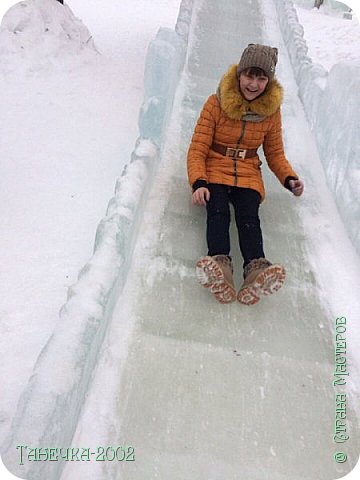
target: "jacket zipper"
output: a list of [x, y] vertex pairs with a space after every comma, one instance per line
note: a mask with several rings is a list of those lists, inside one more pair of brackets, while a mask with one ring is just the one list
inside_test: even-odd
[[[246, 122], [244, 119], [242, 122], [242, 128], [240, 136], [237, 142], [237, 144], [236, 148], [239, 148], [240, 145], [244, 135], [246, 126]], [[234, 161], [234, 186], [237, 186], [237, 160], [234, 156], [233, 163]]]

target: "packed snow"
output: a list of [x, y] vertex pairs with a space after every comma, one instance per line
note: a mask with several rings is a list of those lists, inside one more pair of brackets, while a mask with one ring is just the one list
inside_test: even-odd
[[[64, 436], [57, 437], [57, 427], [70, 399], [88, 397], [87, 386], [81, 379], [90, 376], [107, 331], [109, 303], [116, 304], [116, 294], [132, 275], [131, 256], [137, 236], [153, 236], [151, 221], [140, 226], [143, 194], [151, 183], [166, 132], [166, 123], [173, 106], [173, 96], [184, 60], [183, 43], [191, 11], [191, 1], [182, 1], [183, 13], [177, 25], [178, 38], [174, 31], [180, 0], [148, 2], [113, 2], [99, 15], [104, 6], [100, 1], [73, 0], [63, 6], [53, 0], [25, 0], [11, 9], [4, 17], [0, 31], [0, 86], [3, 93], [3, 108], [0, 116], [2, 172], [3, 231], [0, 242], [1, 259], [0, 346], [2, 357], [0, 368], [3, 390], [0, 402], [0, 435], [8, 444], [12, 428], [31, 431], [40, 444], [45, 425], [38, 422], [37, 412], [48, 410], [54, 439], [65, 438], [75, 427], [70, 414]], [[347, 67], [336, 67], [339, 60], [359, 62], [360, 31], [357, 19], [346, 19], [328, 9], [315, 11], [297, 6], [296, 10], [309, 47], [308, 55], [325, 69], [316, 81], [327, 88], [327, 99], [338, 99], [344, 72], [357, 73]], [[308, 238], [314, 249], [310, 258], [323, 290], [334, 296], [323, 301], [335, 311], [347, 310], [355, 318], [360, 312], [346, 279], [340, 286], [332, 271], [344, 272], [344, 263], [348, 262], [348, 279], [357, 278], [358, 257], [352, 249], [334, 258], [332, 247], [324, 233], [328, 227], [317, 229], [323, 220], [315, 211], [311, 219], [304, 206], [300, 211], [315, 233]], [[113, 361], [126, 359], [134, 311], [125, 303], [128, 320], [122, 335], [115, 329], [109, 357], [100, 357], [110, 396], [114, 374], [121, 373]], [[89, 429], [98, 438], [106, 438], [104, 430], [115, 426], [105, 420], [108, 413], [107, 399], [101, 395], [102, 383], [94, 380], [95, 403], [104, 410]], [[358, 165], [347, 162], [344, 170], [338, 157], [334, 165], [324, 171], [330, 171], [329, 183], [337, 199], [339, 172], [343, 187], [349, 178], [358, 178]], [[350, 347], [354, 366], [359, 365], [360, 337], [358, 328], [354, 325]], [[319, 130], [318, 142], [331, 144], [330, 118]], [[347, 208], [360, 192], [353, 184], [346, 192], [346, 201], [341, 197], [339, 203]], [[358, 128], [356, 123], [345, 142], [352, 148], [357, 148]], [[146, 279], [156, 278], [157, 272], [169, 268], [160, 259]], [[90, 424], [93, 412], [91, 404], [81, 426]], [[319, 125], [329, 114], [324, 107], [314, 125]], [[349, 221], [358, 226], [359, 217], [355, 208]], [[67, 478], [78, 478], [78, 472], [69, 466]], [[276, 447], [269, 444], [270, 456], [277, 457]], [[94, 478], [101, 478], [100, 467], [95, 465]], [[260, 385], [260, 399], [265, 400], [266, 389]], [[289, 128], [287, 135], [294, 139], [298, 134]], [[149, 41], [153, 39], [146, 61], [145, 54]], [[300, 73], [300, 92], [306, 74]], [[337, 239], [349, 245], [342, 233]], [[356, 231], [351, 238], [356, 242], [360, 233]], [[329, 195], [321, 185], [319, 194]], [[329, 75], [333, 82], [321, 83]], [[305, 172], [309, 168], [305, 161], [301, 165]], [[82, 440], [82, 432], [77, 431], [76, 438]], [[155, 35], [160, 26], [168, 28]], [[342, 231], [343, 226], [336, 220], [337, 227]], [[21, 412], [33, 413], [21, 418]], [[312, 112], [306, 111], [311, 123]], [[64, 364], [58, 365], [59, 354]], [[272, 1], [264, 4], [271, 9]], [[339, 122], [349, 122], [347, 116]], [[351, 387], [357, 393], [358, 384]]]

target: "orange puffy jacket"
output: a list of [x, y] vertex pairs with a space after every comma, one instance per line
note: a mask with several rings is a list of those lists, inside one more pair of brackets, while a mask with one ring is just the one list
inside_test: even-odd
[[218, 153], [211, 149], [212, 142], [229, 147], [236, 147], [246, 149], [257, 149], [262, 145], [268, 165], [283, 185], [287, 177], [298, 178], [285, 156], [283, 147], [280, 106], [282, 101], [282, 88], [275, 78], [270, 84], [263, 95], [250, 102], [244, 99], [240, 93], [236, 71], [237, 66], [233, 65], [222, 78], [217, 93], [209, 97], [204, 106], [197, 122], [188, 153], [187, 165], [189, 182], [192, 187], [197, 180], [204, 180], [208, 183], [216, 183], [253, 189], [259, 192], [263, 201], [265, 193], [260, 167], [261, 163], [257, 154], [253, 157], [244, 159], [236, 159]]

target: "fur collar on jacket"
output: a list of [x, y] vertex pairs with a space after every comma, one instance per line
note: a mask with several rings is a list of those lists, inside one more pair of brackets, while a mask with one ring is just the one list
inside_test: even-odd
[[274, 78], [270, 85], [261, 96], [252, 101], [248, 101], [244, 99], [239, 90], [239, 84], [236, 72], [237, 66], [236, 64], [230, 67], [221, 80], [217, 91], [217, 95], [222, 110], [226, 113], [228, 117], [234, 120], [242, 120], [246, 115], [248, 120], [256, 121], [260, 121], [265, 117], [272, 115], [278, 110], [282, 102], [283, 94], [283, 89], [279, 82]]

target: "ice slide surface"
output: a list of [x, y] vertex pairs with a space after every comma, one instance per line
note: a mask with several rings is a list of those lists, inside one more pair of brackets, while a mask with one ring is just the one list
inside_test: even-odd
[[[271, 1], [195, 0], [194, 4], [186, 62], [178, 87], [168, 127], [161, 148], [161, 160], [146, 202], [129, 272], [113, 313], [72, 442], [72, 446], [129, 445], [135, 449], [135, 462], [67, 462], [65, 468], [38, 474], [33, 467], [29, 479], [60, 478], [64, 480], [86, 479], [165, 480], [221, 480], [328, 480], [343, 476], [353, 468], [358, 458], [359, 442], [357, 419], [350, 402], [347, 406], [347, 430], [350, 437], [346, 444], [347, 462], [336, 464], [332, 454], [344, 447], [334, 444], [335, 391], [333, 386], [334, 350], [331, 323], [341, 312], [334, 312], [326, 299], [335, 292], [319, 285], [313, 256], [320, 252], [318, 243], [326, 239], [326, 250], [332, 261], [337, 251], [334, 230], [343, 227], [329, 205], [332, 197], [327, 190], [315, 145], [297, 94], [297, 88], [276, 20], [275, 8]], [[265, 248], [269, 259], [283, 263], [288, 271], [286, 286], [277, 294], [250, 308], [236, 304], [221, 306], [198, 285], [194, 273], [194, 263], [205, 251], [205, 210], [191, 205], [185, 167], [187, 150], [197, 116], [206, 97], [215, 91], [220, 78], [229, 65], [237, 61], [241, 51], [250, 41], [280, 45], [278, 76], [286, 91], [283, 111], [284, 139], [288, 157], [305, 182], [307, 189], [303, 198], [296, 199], [283, 189], [264, 164], [263, 171], [267, 188], [267, 198], [261, 209]], [[238, 252], [236, 234], [232, 229], [233, 256], [237, 271], [236, 282], [240, 283], [241, 259]], [[357, 285], [360, 279], [351, 271], [350, 283]]]
[[[316, 192], [312, 191], [322, 178], [317, 152], [300, 103], [285, 47], [281, 40], [271, 2], [266, 9], [256, 1], [195, 1], [186, 64], [178, 89], [161, 155], [162, 159], [146, 205], [135, 251], [132, 270], [114, 313], [113, 322], [120, 326], [127, 322], [130, 315], [135, 324], [121, 378], [114, 415], [120, 418], [118, 441], [135, 447], [136, 462], [108, 467], [109, 477], [129, 480], [160, 479], [179, 479], [326, 480], [341, 477], [351, 470], [358, 459], [359, 441], [355, 414], [348, 405], [348, 462], [339, 465], [332, 459], [337, 447], [333, 441], [335, 398], [333, 385], [334, 351], [330, 323], [337, 314], [329, 309], [312, 270], [308, 252], [313, 249], [315, 223], [303, 224], [304, 209], [327, 225], [331, 239], [331, 228], [337, 225], [326, 205], [325, 185]], [[283, 112], [284, 136], [288, 156], [304, 178], [308, 190], [302, 200], [296, 199], [283, 189], [267, 168], [264, 173], [267, 189], [267, 197], [261, 211], [266, 251], [269, 258], [283, 263], [288, 270], [287, 282], [282, 291], [250, 308], [235, 304], [224, 306], [217, 304], [205, 290], [198, 286], [194, 274], [194, 262], [205, 250], [204, 235], [205, 211], [191, 205], [185, 167], [186, 153], [196, 119], [203, 102], [215, 89], [222, 74], [249, 42], [280, 43], [279, 77], [286, 90]], [[236, 234], [232, 231], [233, 256], [239, 273], [241, 260], [238, 254]]]

